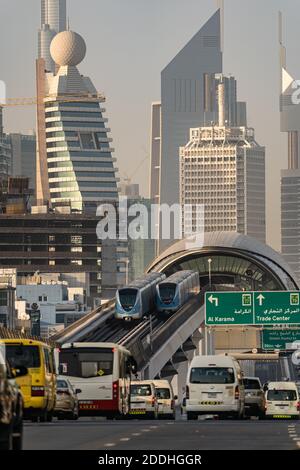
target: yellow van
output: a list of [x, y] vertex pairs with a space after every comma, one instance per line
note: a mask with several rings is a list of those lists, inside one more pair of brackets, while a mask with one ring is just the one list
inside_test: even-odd
[[6, 356], [12, 368], [17, 368], [24, 365], [28, 370], [28, 375], [16, 379], [21, 389], [24, 400], [24, 417], [33, 421], [39, 420], [43, 422], [51, 422], [56, 400], [56, 374], [54, 360], [53, 349], [48, 345], [42, 342], [28, 339], [5, 339], [0, 341], [5, 344]]

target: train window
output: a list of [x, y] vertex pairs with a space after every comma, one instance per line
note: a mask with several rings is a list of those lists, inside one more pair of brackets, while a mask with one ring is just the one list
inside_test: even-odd
[[128, 289], [124, 288], [126, 289], [121, 289], [119, 290], [119, 294], [120, 302], [122, 306], [125, 310], [128, 309], [130, 309], [129, 310], [133, 308], [135, 304], [137, 295], [137, 290], [135, 289]]
[[172, 283], [164, 283], [159, 286], [159, 288], [160, 296], [162, 301], [165, 302], [171, 302], [174, 298], [176, 290], [176, 285]]

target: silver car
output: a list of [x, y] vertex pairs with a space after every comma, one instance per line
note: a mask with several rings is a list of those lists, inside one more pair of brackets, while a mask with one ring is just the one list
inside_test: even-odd
[[57, 376], [56, 404], [54, 414], [59, 420], [68, 419], [77, 420], [79, 416], [79, 401], [77, 395], [82, 391], [78, 389], [74, 390], [74, 389], [67, 377], [61, 376]]
[[265, 413], [265, 397], [262, 385], [258, 377], [244, 377], [243, 381], [245, 389], [245, 415], [249, 417], [254, 416], [258, 416], [259, 418], [263, 418]]

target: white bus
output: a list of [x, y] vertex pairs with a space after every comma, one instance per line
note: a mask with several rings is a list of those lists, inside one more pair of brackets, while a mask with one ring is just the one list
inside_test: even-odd
[[78, 394], [79, 402], [79, 416], [106, 416], [108, 419], [128, 415], [130, 407], [130, 393], [131, 373], [136, 373], [136, 363], [129, 351], [123, 347], [113, 343], [72, 343], [63, 345], [60, 351], [59, 358], [59, 369], [60, 373], [68, 377], [74, 388], [82, 391]]

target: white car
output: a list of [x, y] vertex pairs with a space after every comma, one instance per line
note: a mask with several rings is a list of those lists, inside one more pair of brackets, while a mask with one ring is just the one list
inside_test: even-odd
[[223, 355], [217, 355], [215, 356], [198, 356], [194, 357], [189, 368], [187, 377], [186, 398], [186, 411], [188, 420], [196, 419], [201, 415], [210, 415], [222, 417], [231, 417], [241, 419], [244, 417], [245, 409], [245, 395], [241, 369], [237, 360], [231, 356]]
[[268, 390], [265, 392], [266, 396], [266, 404], [265, 417], [268, 418], [289, 419], [293, 418], [299, 420], [300, 416], [300, 410], [299, 393], [295, 382], [270, 382], [268, 385]]
[[153, 382], [145, 381], [135, 381], [131, 382], [130, 391], [130, 410], [129, 415], [133, 417], [143, 417], [151, 419], [158, 419], [158, 402], [155, 387]]

